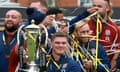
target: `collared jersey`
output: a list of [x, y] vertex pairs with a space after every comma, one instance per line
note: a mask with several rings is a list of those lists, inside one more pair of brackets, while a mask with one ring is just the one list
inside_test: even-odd
[[[106, 25], [106, 23], [102, 23], [102, 28], [100, 32], [99, 30], [99, 43], [104, 46], [104, 48], [106, 51], [116, 49], [120, 49], [120, 30], [117, 25], [113, 23], [109, 18]], [[93, 22], [93, 20], [91, 18], [88, 22], [90, 29], [93, 31], [92, 34], [94, 37], [96, 34], [96, 22]], [[108, 56], [111, 58], [109, 59], [112, 59], [112, 55]]]
[[[49, 64], [48, 63], [47, 72], [81, 72], [81, 69], [79, 65], [73, 60], [72, 59], [66, 56], [61, 56], [58, 62], [56, 62], [56, 64], [54, 63], [54, 59], [53, 60], [50, 60]], [[56, 65], [56, 64], [58, 64]], [[58, 65], [58, 66], [57, 65]]]
[[9, 35], [6, 35], [8, 34], [4, 31], [0, 32], [0, 71], [4, 72], [8, 72], [8, 68], [9, 58], [6, 57], [11, 55], [12, 48], [13, 49], [17, 42], [17, 37], [16, 39], [17, 35], [16, 32], [11, 39], [9, 43], [7, 40], [7, 39]]

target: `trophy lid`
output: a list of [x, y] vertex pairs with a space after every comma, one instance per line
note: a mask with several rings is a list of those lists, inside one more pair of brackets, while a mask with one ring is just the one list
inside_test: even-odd
[[39, 29], [39, 26], [35, 24], [35, 20], [31, 20], [31, 24], [26, 27], [28, 29]]

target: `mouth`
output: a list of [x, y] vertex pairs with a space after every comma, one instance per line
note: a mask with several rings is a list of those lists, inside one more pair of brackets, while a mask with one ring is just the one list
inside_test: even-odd
[[8, 26], [12, 26], [13, 24], [13, 22], [6, 22], [7, 27]]
[[58, 50], [64, 50], [64, 49], [59, 47]]

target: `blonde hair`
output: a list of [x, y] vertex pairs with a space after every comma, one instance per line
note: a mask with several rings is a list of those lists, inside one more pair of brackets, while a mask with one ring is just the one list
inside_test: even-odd
[[78, 21], [75, 25], [75, 30], [73, 31], [77, 31], [79, 27], [80, 28], [81, 28], [87, 24], [87, 22], [83, 20]]
[[81, 20], [76, 23], [75, 24], [75, 28], [73, 34], [73, 36], [74, 34], [76, 38], [77, 37], [77, 33], [78, 29], [83, 27], [88, 23], [86, 21], [82, 20]]

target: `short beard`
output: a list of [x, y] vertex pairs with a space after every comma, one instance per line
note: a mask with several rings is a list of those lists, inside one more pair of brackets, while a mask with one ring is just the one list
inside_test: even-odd
[[6, 31], [7, 31], [11, 33], [17, 30], [18, 28], [18, 26], [7, 27], [5, 24], [5, 27]]
[[105, 18], [105, 14], [101, 14], [101, 18], [104, 19]]

